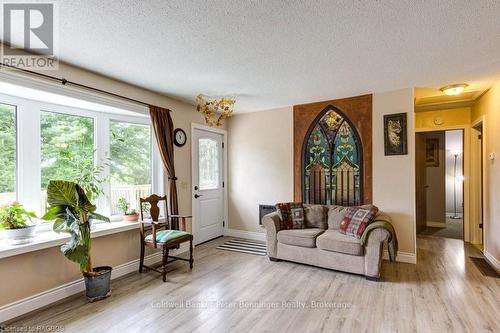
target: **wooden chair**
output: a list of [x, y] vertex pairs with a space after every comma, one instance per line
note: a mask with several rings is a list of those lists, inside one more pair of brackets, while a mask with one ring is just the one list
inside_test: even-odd
[[[168, 215], [167, 208], [167, 196], [161, 197], [157, 195], [153, 194], [146, 198], [140, 198], [140, 220], [141, 226], [140, 230], [141, 240], [141, 251], [139, 272], [142, 273], [144, 268], [150, 269], [162, 274], [163, 280], [166, 283], [166, 267], [168, 263], [179, 260], [188, 261], [191, 270], [193, 266], [193, 235], [186, 231], [186, 219], [192, 216], [172, 215]], [[156, 267], [144, 265], [145, 247], [148, 247], [162, 250], [162, 261], [161, 266]], [[190, 254], [190, 258], [188, 259], [172, 256], [169, 255], [169, 249], [178, 248], [183, 242], [189, 242]], [[181, 227], [182, 231], [171, 229], [172, 219], [181, 219], [182, 223]], [[150, 204], [149, 212], [152, 220], [144, 221], [144, 209], [145, 204]], [[159, 221], [160, 210], [159, 203], [164, 200], [164, 212], [165, 220], [162, 222]], [[174, 259], [170, 261], [167, 259]]]

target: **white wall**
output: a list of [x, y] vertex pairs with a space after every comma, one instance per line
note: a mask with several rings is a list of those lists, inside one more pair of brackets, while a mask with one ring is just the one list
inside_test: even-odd
[[233, 116], [228, 120], [228, 165], [229, 228], [250, 231], [264, 231], [259, 224], [258, 205], [263, 204], [273, 205], [279, 202], [293, 201], [293, 107], [282, 108]]
[[[373, 95], [373, 203], [386, 213], [391, 216], [399, 243], [399, 251], [412, 254], [416, 254], [415, 235], [415, 169], [414, 134], [413, 88]], [[407, 112], [408, 146], [408, 155], [396, 156], [384, 156], [383, 117], [386, 114], [402, 113]]]
[[[258, 204], [269, 204], [293, 200], [293, 107], [289, 107], [239, 115], [230, 118], [228, 124], [228, 149], [230, 170], [228, 183], [229, 197], [229, 228], [247, 231], [263, 231], [258, 225]], [[391, 215], [399, 239], [399, 251], [411, 254], [415, 253], [414, 150], [413, 92], [412, 88], [398, 91], [373, 95], [373, 203]], [[384, 156], [383, 123], [383, 114], [408, 112], [408, 155], [400, 156]]]
[[[454, 184], [456, 181], [456, 195], [457, 211], [458, 215], [463, 214], [463, 182], [459, 179], [463, 174], [463, 132], [462, 130], [445, 131], [446, 139], [446, 211], [447, 215], [454, 215]], [[456, 151], [462, 151], [462, 152], [457, 158], [457, 168], [456, 172], [457, 176], [457, 180], [455, 180], [454, 173], [454, 167], [455, 159], [452, 153]]]

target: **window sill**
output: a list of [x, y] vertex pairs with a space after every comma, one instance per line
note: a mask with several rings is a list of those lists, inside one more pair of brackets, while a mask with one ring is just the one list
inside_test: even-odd
[[[51, 230], [49, 231], [41, 231], [36, 233], [33, 242], [27, 244], [17, 245], [8, 245], [4, 240], [0, 239], [0, 259], [17, 255], [62, 245], [70, 239], [69, 235], [65, 233], [58, 234]], [[140, 223], [136, 222], [118, 221], [120, 222], [102, 223], [97, 223], [92, 226], [91, 237], [94, 238], [113, 234], [140, 228]]]

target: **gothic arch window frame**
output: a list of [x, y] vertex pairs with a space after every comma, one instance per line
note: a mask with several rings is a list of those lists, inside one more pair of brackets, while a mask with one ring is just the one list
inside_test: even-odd
[[[323, 109], [315, 118], [309, 127], [303, 140], [301, 151], [301, 172], [302, 186], [301, 190], [303, 202], [306, 197], [306, 162], [307, 148], [311, 134], [315, 128], [326, 114], [331, 110], [341, 116], [343, 120], [339, 127], [346, 121], [355, 137], [355, 142], [359, 157], [359, 201], [360, 205], [364, 203], [364, 162], [363, 158], [364, 156], [362, 142], [357, 128], [345, 113], [338, 108], [330, 104]], [[332, 140], [334, 146], [338, 134], [338, 130]], [[320, 124], [321, 131], [326, 138], [327, 136]], [[333, 158], [334, 153], [330, 150], [330, 158]]]

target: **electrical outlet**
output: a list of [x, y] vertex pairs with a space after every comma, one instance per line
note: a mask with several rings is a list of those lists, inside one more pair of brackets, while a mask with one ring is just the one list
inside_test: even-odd
[[489, 153], [488, 155], [488, 159], [492, 161], [496, 159], [496, 154], [492, 152], [493, 153]]

